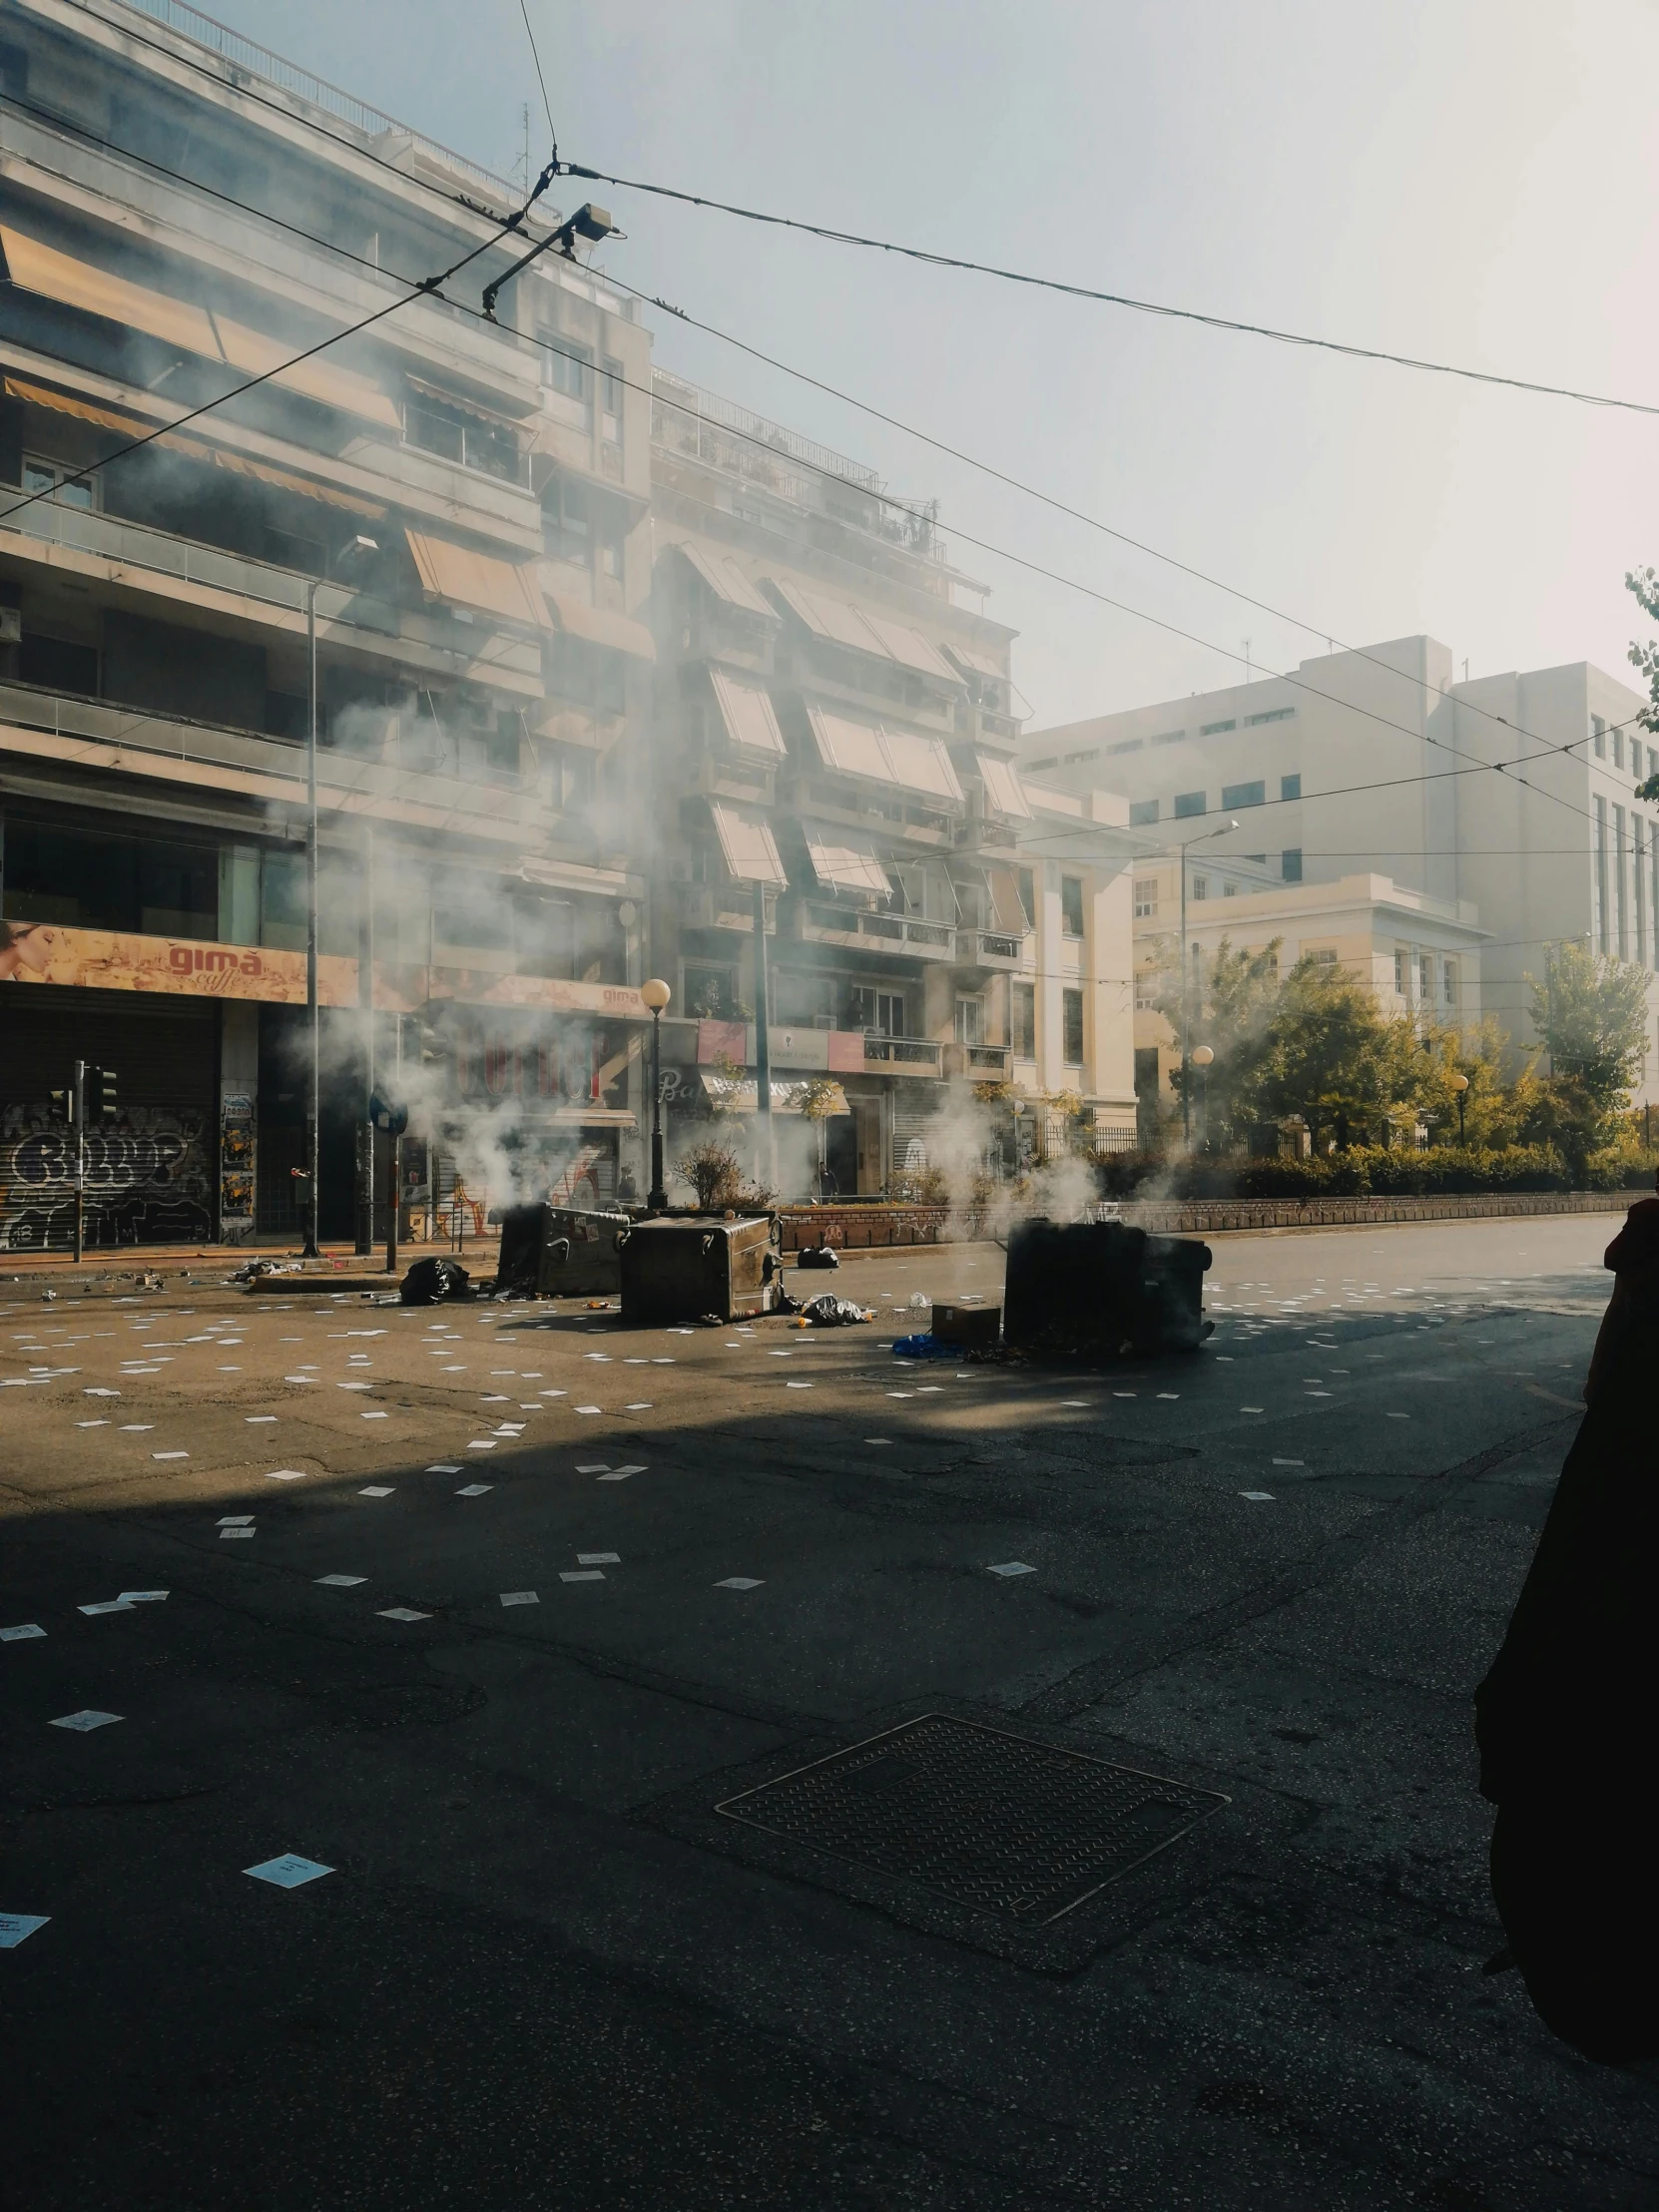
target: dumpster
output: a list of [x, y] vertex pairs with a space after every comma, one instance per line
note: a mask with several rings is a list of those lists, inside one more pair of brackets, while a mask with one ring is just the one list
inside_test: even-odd
[[538, 1203], [501, 1209], [499, 1216], [501, 1238], [496, 1280], [498, 1292], [514, 1292], [524, 1296], [615, 1296], [621, 1285], [620, 1242], [633, 1225], [627, 1213], [577, 1210]]
[[695, 1323], [709, 1316], [725, 1321], [775, 1311], [783, 1284], [778, 1222], [769, 1216], [722, 1220], [704, 1216], [653, 1218], [633, 1225], [621, 1248], [621, 1293], [623, 1322], [634, 1325]]
[[1202, 1315], [1203, 1275], [1212, 1262], [1209, 1248], [1200, 1241], [1150, 1235], [1117, 1222], [1060, 1224], [1039, 1217], [1016, 1227], [1008, 1241], [1004, 1304], [1004, 1337], [1008, 1348], [1102, 1361], [1196, 1351], [1214, 1328]]

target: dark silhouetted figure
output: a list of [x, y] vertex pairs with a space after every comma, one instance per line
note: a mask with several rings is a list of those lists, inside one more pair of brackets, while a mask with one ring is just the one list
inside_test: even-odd
[[1636, 1204], [1604, 1258], [1616, 1278], [1585, 1385], [1586, 1407], [1498, 1657], [1475, 1695], [1481, 1792], [1498, 1807], [1491, 1844], [1492, 1889], [1514, 1957], [1537, 2011], [1552, 2030], [1593, 2060], [1624, 2064], [1659, 2052], [1659, 1198]]

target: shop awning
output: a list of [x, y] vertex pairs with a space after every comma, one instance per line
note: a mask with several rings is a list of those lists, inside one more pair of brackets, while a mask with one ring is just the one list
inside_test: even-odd
[[[292, 472], [217, 446], [211, 446], [182, 431], [168, 436], [167, 449], [193, 457], [369, 519], [383, 519], [385, 507], [300, 476]], [[81, 419], [126, 437], [145, 437], [166, 426], [41, 386], [21, 378], [8, 376], [3, 380], [6, 395]]]
[[226, 362], [253, 375], [270, 375], [273, 382], [335, 409], [401, 432], [401, 414], [393, 401], [368, 377], [339, 364], [326, 352], [293, 362], [294, 344], [254, 330], [215, 310], [212, 317]]
[[1032, 811], [1026, 799], [1018, 774], [1011, 764], [989, 755], [976, 754], [975, 763], [984, 785], [987, 800], [996, 812], [1009, 818], [1032, 819]]
[[142, 331], [185, 350], [215, 359], [222, 358], [211, 316], [204, 307], [169, 296], [79, 261], [7, 226], [0, 229], [0, 237], [11, 281], [21, 288]]
[[549, 622], [534, 580], [510, 563], [406, 526], [405, 534], [425, 591], [434, 597], [497, 615], [511, 621], [547, 629]]
[[596, 606], [544, 588], [542, 595], [557, 625], [568, 634], [598, 646], [647, 661], [655, 661], [657, 647], [647, 626], [617, 611]]
[[893, 661], [957, 687], [961, 681], [957, 673], [918, 631], [889, 617], [826, 593], [809, 590], [789, 579], [772, 579], [774, 589], [814, 635], [869, 655]]
[[809, 702], [808, 716], [818, 750], [825, 767], [832, 772], [859, 777], [960, 807], [964, 799], [944, 744], [940, 740], [899, 731]]
[[771, 698], [763, 688], [741, 681], [714, 667], [709, 672], [719, 710], [732, 743], [743, 750], [783, 759], [788, 751]]
[[711, 804], [711, 812], [727, 869], [734, 879], [752, 884], [758, 882], [781, 889], [788, 883], [770, 824], [764, 816], [754, 810], [719, 802]]
[[779, 619], [775, 609], [764, 599], [735, 560], [718, 550], [703, 547], [692, 541], [680, 541], [676, 548], [706, 585], [725, 603], [761, 617], [776, 626]]
[[825, 889], [870, 893], [883, 898], [890, 894], [891, 884], [873, 842], [856, 832], [808, 821], [802, 824], [815, 876]]
[[[828, 1109], [828, 1119], [851, 1114], [842, 1086], [823, 1076], [801, 1079], [772, 1077], [770, 1082], [771, 1110], [776, 1113], [800, 1115], [811, 1084], [818, 1083], [818, 1095]], [[700, 1081], [712, 1105], [723, 1112], [752, 1115], [759, 1111], [757, 1078], [729, 1076], [710, 1070], [700, 1070]]]

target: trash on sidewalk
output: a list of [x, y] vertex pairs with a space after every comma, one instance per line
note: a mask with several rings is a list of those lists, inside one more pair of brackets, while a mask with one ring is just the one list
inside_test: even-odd
[[[228, 1280], [235, 1283], [261, 1281], [273, 1276], [297, 1275], [302, 1271], [299, 1262], [279, 1262], [267, 1259], [253, 1259], [233, 1273]], [[137, 1279], [142, 1288], [161, 1289], [161, 1278], [156, 1275], [145, 1275]]]
[[805, 1304], [801, 1310], [802, 1318], [816, 1326], [830, 1327], [869, 1323], [874, 1317], [872, 1311], [863, 1308], [852, 1301], [824, 1294]]
[[443, 1257], [426, 1257], [414, 1262], [403, 1278], [399, 1293], [400, 1302], [405, 1305], [426, 1306], [449, 1300], [468, 1299], [471, 1295], [469, 1272], [457, 1262]]
[[838, 1255], [827, 1244], [817, 1246], [802, 1246], [795, 1255], [796, 1265], [800, 1268], [810, 1270], [833, 1270], [839, 1267]]

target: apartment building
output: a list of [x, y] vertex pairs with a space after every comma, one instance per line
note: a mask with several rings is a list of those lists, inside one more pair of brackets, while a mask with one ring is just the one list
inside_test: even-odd
[[[372, 1074], [415, 1094], [431, 1144], [405, 1149], [406, 1201], [418, 1210], [466, 1174], [483, 1130], [496, 1177], [608, 1194], [638, 1119], [646, 881], [631, 854], [652, 698], [650, 341], [630, 305], [579, 265], [549, 254], [502, 291], [496, 326], [478, 317], [479, 293], [525, 247], [500, 233], [516, 189], [171, 0], [163, 10], [108, 0], [12, 0], [0, 21], [0, 1246], [64, 1241], [70, 1157], [46, 1105], [78, 1057], [115, 1070], [121, 1110], [90, 1146], [89, 1236], [97, 1243], [293, 1228], [305, 1105], [307, 629], [314, 622], [320, 809], [323, 1234], [351, 1234], [354, 1154]], [[386, 307], [372, 327], [242, 392], [236, 386]], [[412, 284], [478, 251], [441, 298]], [[209, 403], [183, 430], [127, 450]]]
[[[1449, 648], [1420, 635], [1303, 661], [1294, 672], [1022, 736], [1015, 757], [1026, 778], [1076, 792], [1104, 782], [1127, 797], [1130, 820], [1165, 853], [1254, 865], [1282, 883], [1338, 884], [1359, 869], [1438, 904], [1442, 942], [1411, 934], [1399, 949], [1464, 960], [1442, 918], [1472, 908], [1480, 929], [1481, 1007], [1497, 1017], [1519, 1051], [1533, 1046], [1528, 978], [1542, 976], [1549, 947], [1570, 939], [1639, 964], [1652, 973], [1649, 1054], [1639, 1097], [1659, 1096], [1659, 811], [1633, 795], [1659, 759], [1634, 720], [1645, 702], [1625, 684], [1588, 664], [1456, 682]], [[1209, 832], [1234, 818], [1240, 827], [1212, 840]], [[1380, 934], [1378, 957], [1386, 970], [1392, 954]]]
[[954, 1085], [1075, 1091], [1103, 1141], [1128, 1141], [1133, 1127], [1130, 1024], [1097, 1018], [1094, 978], [1109, 969], [1126, 1008], [1128, 960], [1127, 840], [1100, 830], [1094, 850], [1061, 867], [1024, 848], [1043, 826], [1012, 765], [1018, 727], [1010, 706], [1009, 631], [980, 612], [984, 591], [956, 571], [928, 518], [887, 502], [872, 470], [657, 370], [652, 414], [655, 545], [652, 616], [657, 648], [655, 787], [661, 838], [655, 854], [652, 960], [675, 988], [678, 1019], [664, 1022], [671, 1105], [688, 1117], [756, 1075], [757, 929], [765, 946], [774, 1108], [793, 1113], [814, 1075], [836, 1085], [826, 1141], [829, 1172], [840, 1193], [875, 1193], [929, 1161], [930, 1130]]

